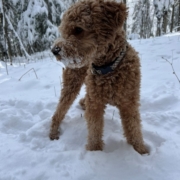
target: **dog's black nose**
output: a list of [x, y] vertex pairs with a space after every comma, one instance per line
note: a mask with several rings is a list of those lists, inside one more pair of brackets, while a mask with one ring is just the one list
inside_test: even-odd
[[62, 49], [57, 46], [56, 46], [52, 49], [52, 53], [55, 55], [58, 55], [61, 50]]

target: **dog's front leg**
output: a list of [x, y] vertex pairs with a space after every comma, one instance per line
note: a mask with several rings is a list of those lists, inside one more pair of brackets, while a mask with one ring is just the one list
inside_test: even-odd
[[86, 145], [86, 149], [92, 151], [99, 150], [103, 150], [103, 141], [102, 139], [104, 122], [103, 121], [103, 117], [105, 105], [99, 100], [97, 96], [94, 96], [94, 98], [90, 97], [92, 98], [89, 97], [88, 93], [87, 93], [85, 101], [86, 106], [85, 117], [87, 121], [88, 133], [88, 144]]
[[80, 90], [81, 87], [84, 81], [86, 75], [87, 67], [81, 67], [83, 68], [76, 69], [72, 69], [68, 68], [64, 70], [63, 75], [63, 90], [62, 88], [60, 99], [56, 110], [52, 118], [52, 122], [51, 127], [50, 134], [49, 136], [51, 140], [58, 139], [59, 139], [59, 128], [60, 124], [64, 118], [64, 117], [68, 110], [71, 105], [75, 99]]

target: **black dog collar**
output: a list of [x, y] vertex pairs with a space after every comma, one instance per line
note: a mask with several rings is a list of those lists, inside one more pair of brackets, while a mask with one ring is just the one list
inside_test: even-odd
[[120, 53], [120, 56], [118, 57], [112, 62], [106, 65], [101, 66], [97, 66], [94, 64], [92, 64], [92, 70], [91, 68], [92, 74], [97, 75], [104, 75], [113, 71], [118, 65], [122, 60], [123, 59], [125, 54], [128, 47], [126, 43], [125, 48], [122, 49]]

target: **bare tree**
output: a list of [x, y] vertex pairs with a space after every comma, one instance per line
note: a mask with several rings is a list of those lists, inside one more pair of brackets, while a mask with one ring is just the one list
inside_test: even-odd
[[162, 33], [165, 34], [167, 30], [168, 16], [168, 9], [164, 8], [163, 15], [162, 29]]
[[171, 5], [174, 3], [174, 0], [154, 0], [155, 13], [157, 18], [157, 36], [159, 36], [166, 33], [167, 31], [167, 26], [169, 23], [169, 14]]
[[175, 4], [173, 2], [172, 9], [171, 19], [170, 30], [171, 34], [172, 33], [174, 26], [174, 14], [175, 8]]
[[149, 38], [151, 36], [152, 32], [151, 33], [152, 27], [152, 18], [150, 16], [150, 1], [148, 0], [139, 0], [135, 5], [134, 9], [133, 18], [132, 33], [139, 34], [141, 38]]
[[10, 45], [10, 39], [8, 35], [8, 25], [5, 17], [4, 4], [3, 0], [0, 0], [0, 5], [2, 14], [3, 28], [3, 33], [5, 44], [5, 49], [7, 50], [8, 56], [10, 60], [12, 66], [12, 51]]
[[[124, 29], [126, 33], [127, 31], [127, 18], [124, 23]], [[123, 3], [126, 4], [127, 4], [127, 0], [123, 0]]]
[[178, 29], [176, 30], [180, 31], [180, 0], [178, 2], [178, 8], [179, 6], [178, 11], [179, 11], [178, 14]]

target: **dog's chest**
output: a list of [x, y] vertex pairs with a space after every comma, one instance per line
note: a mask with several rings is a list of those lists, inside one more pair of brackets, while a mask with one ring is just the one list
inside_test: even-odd
[[121, 82], [115, 78], [108, 78], [92, 76], [87, 79], [87, 87], [89, 90], [88, 92], [90, 96], [93, 96], [100, 99], [106, 103], [113, 105], [115, 105], [114, 103], [119, 95], [120, 89], [119, 83]]

